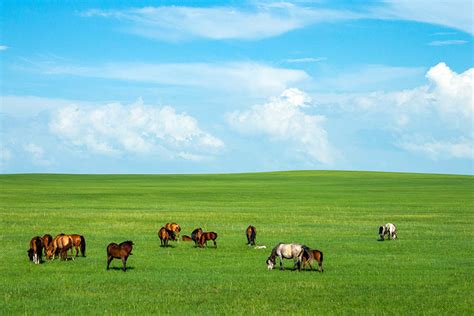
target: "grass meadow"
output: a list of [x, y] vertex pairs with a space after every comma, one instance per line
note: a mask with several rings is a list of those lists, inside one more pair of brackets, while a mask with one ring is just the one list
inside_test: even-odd
[[[474, 270], [473, 251], [474, 180], [473, 176], [354, 172], [300, 171], [296, 172], [214, 175], [0, 175], [0, 295], [0, 314], [209, 314], [273, 314], [280, 313], [303, 314], [474, 314], [472, 299]], [[48, 233], [54, 236], [60, 232], [83, 234], [87, 241], [87, 257], [65, 262], [56, 260], [38, 265], [29, 262], [26, 253], [29, 241], [33, 236]], [[293, 263], [286, 260], [287, 271], [267, 271], [265, 261], [274, 245], [281, 241], [303, 243], [324, 252], [324, 273], [289, 271]], [[218, 248], [197, 249], [189, 242], [174, 242], [170, 248], [160, 248], [157, 230], [167, 222], [178, 222], [187, 236], [197, 227], [218, 233]], [[111, 242], [120, 242], [129, 239], [135, 242], [133, 254], [128, 261], [129, 270], [125, 273], [118, 269], [122, 265], [118, 259], [111, 262], [114, 269], [106, 271], [106, 245]], [[399, 240], [378, 242], [378, 226], [387, 222], [396, 223], [399, 233]], [[247, 246], [244, 231], [250, 223], [257, 227], [257, 245], [266, 245], [268, 249], [256, 249]]]

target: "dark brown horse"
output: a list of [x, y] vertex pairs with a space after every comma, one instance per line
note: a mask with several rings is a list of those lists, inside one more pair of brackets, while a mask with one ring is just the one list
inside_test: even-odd
[[86, 242], [84, 236], [76, 234], [71, 234], [73, 235], [68, 235], [72, 238], [74, 249], [75, 247], [76, 253], [76, 257], [78, 257], [79, 251], [80, 250], [82, 256], [85, 257], [86, 246]]
[[202, 249], [203, 248], [205, 243], [207, 247], [207, 242], [208, 240], [212, 240], [214, 244], [215, 248], [217, 248], [216, 240], [217, 238], [217, 233], [213, 232], [203, 232], [200, 238], [199, 245]]
[[36, 236], [31, 239], [29, 244], [29, 248], [27, 252], [28, 254], [29, 260], [34, 262], [36, 264], [40, 264], [42, 258], [43, 246], [43, 242], [41, 237], [40, 236]]
[[184, 241], [193, 241], [193, 240], [190, 236], [184, 235], [182, 237], [183, 242]]
[[62, 234], [60, 234], [55, 237], [50, 245], [47, 249], [46, 254], [46, 258], [49, 259], [52, 257], [54, 259], [56, 255], [59, 255], [62, 260], [66, 260], [68, 257], [68, 253], [67, 255], [68, 250], [71, 250], [71, 257], [74, 261], [73, 254], [73, 242], [72, 238], [68, 235]]
[[247, 240], [248, 241], [247, 245], [255, 245], [256, 233], [256, 228], [253, 226], [251, 225], [250, 224], [246, 230], [246, 234]]
[[323, 254], [321, 251], [313, 249], [313, 250], [310, 249], [306, 247], [302, 258], [302, 264], [303, 270], [308, 263], [310, 270], [313, 270], [313, 264], [315, 259], [318, 263], [318, 269], [319, 273], [324, 271], [322, 266], [323, 260]]
[[177, 238], [173, 240], [179, 240], [179, 238], [181, 230], [180, 225], [176, 223], [166, 223], [164, 227], [168, 230], [173, 231], [176, 237]]
[[176, 240], [176, 237], [173, 231], [169, 230], [162, 226], [158, 232], [158, 236], [160, 239], [161, 247], [168, 247], [168, 244], [169, 240]]
[[126, 269], [126, 263], [129, 256], [132, 255], [132, 251], [134, 243], [131, 241], [125, 241], [119, 244], [114, 243], [110, 243], [107, 247], [107, 270], [109, 270], [109, 266], [111, 262], [114, 258], [123, 260], [122, 261], [122, 269], [125, 273]]
[[46, 253], [47, 249], [51, 244], [53, 240], [53, 237], [49, 234], [45, 234], [42, 238], [43, 243], [43, 247], [45, 256], [46, 256]]
[[193, 241], [194, 241], [196, 246], [197, 246], [200, 240], [201, 236], [203, 232], [204, 231], [200, 228], [197, 228], [192, 232], [191, 237]]

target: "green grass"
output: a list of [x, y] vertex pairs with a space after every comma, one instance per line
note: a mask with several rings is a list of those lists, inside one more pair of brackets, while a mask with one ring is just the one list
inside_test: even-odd
[[[0, 175], [0, 287], [0, 314], [133, 314], [156, 313], [171, 314], [237, 314], [258, 313], [335, 314], [473, 314], [473, 252], [474, 176], [350, 172], [302, 171], [297, 172], [224, 175]], [[36, 266], [28, 261], [26, 251], [31, 237], [48, 233], [54, 235], [61, 232], [83, 234], [87, 241], [87, 257], [65, 262], [57, 260]], [[324, 273], [267, 270], [265, 261], [273, 246], [281, 241], [302, 243], [324, 251]], [[174, 248], [160, 249], [156, 231], [169, 221], [177, 221], [188, 236], [195, 227], [219, 233], [218, 248], [197, 249], [187, 242], [173, 243]], [[135, 241], [134, 254], [128, 261], [129, 271], [106, 270], [106, 244], [129, 239]], [[399, 240], [377, 242], [378, 224], [394, 222], [399, 229]], [[257, 243], [268, 247], [260, 251], [246, 246], [244, 232], [249, 223], [257, 226]], [[120, 262], [114, 260], [111, 266], [120, 267]]]

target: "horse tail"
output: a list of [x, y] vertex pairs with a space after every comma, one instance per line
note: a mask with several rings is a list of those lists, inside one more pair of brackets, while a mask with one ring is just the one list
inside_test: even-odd
[[86, 249], [86, 242], [84, 236], [80, 235], [81, 242], [80, 245], [80, 249], [83, 257], [87, 256], [85, 255]]

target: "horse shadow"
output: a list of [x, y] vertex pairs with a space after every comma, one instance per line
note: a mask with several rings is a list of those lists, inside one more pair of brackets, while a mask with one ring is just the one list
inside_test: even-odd
[[[123, 271], [122, 267], [110, 267], [110, 270], [118, 270]], [[126, 268], [127, 272], [129, 270], [133, 270], [136, 269], [132, 266], [129, 267], [128, 265]]]

